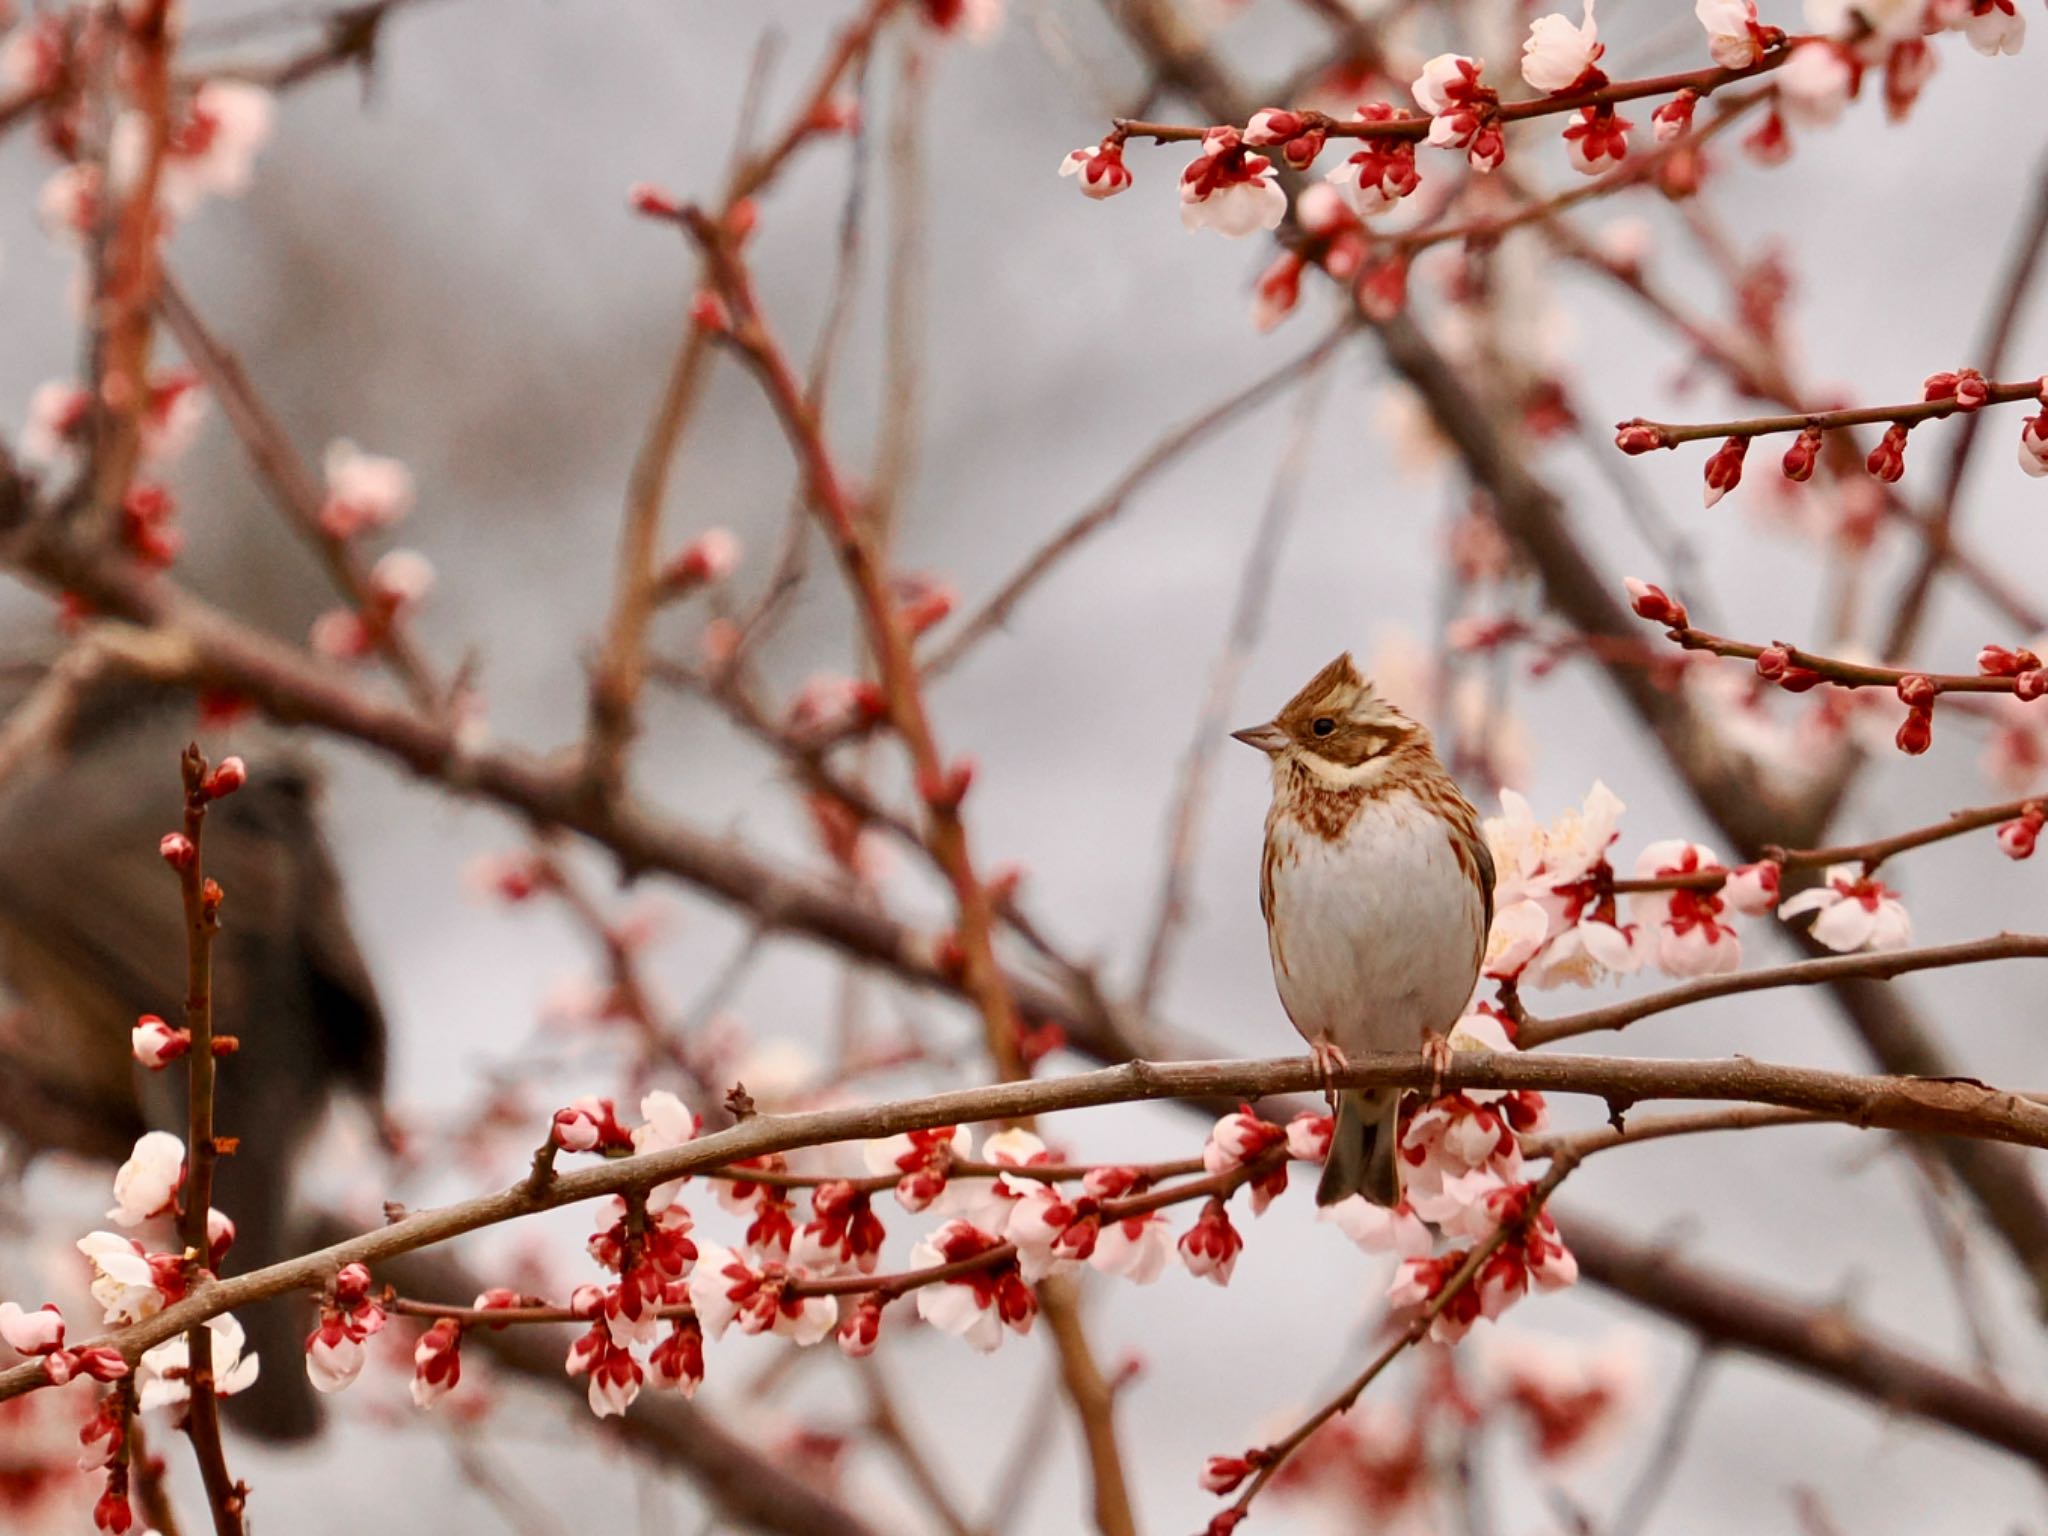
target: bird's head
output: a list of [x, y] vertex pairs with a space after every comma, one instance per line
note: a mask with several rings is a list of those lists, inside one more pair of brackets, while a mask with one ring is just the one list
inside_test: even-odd
[[1233, 737], [1268, 754], [1277, 773], [1298, 765], [1330, 788], [1349, 788], [1371, 783], [1384, 772], [1386, 758], [1404, 744], [1425, 737], [1424, 727], [1378, 695], [1370, 681], [1360, 675], [1348, 651], [1321, 669], [1269, 722], [1233, 732]]

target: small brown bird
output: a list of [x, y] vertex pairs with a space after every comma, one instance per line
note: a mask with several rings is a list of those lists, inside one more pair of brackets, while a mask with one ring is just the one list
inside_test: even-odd
[[[1440, 1049], [1470, 999], [1481, 967], [1492, 914], [1494, 871], [1477, 813], [1438, 760], [1428, 730], [1377, 695], [1346, 653], [1322, 669], [1269, 723], [1232, 733], [1271, 759], [1274, 792], [1266, 823], [1260, 889], [1276, 985], [1287, 1013], [1327, 1071], [1343, 1066], [1348, 1054]], [[1347, 1090], [1338, 1097], [1336, 1127], [1316, 1199], [1325, 1206], [1357, 1193], [1389, 1207], [1402, 1198], [1397, 1148], [1400, 1090]]]
[[[94, 687], [61, 734], [0, 785], [0, 971], [17, 1007], [0, 1016], [0, 1124], [32, 1149], [58, 1149], [119, 1162], [146, 1129], [185, 1133], [185, 1069], [147, 1072], [131, 1059], [130, 1032], [143, 1012], [175, 1017], [185, 990], [185, 928], [175, 882], [157, 851], [160, 835], [177, 826], [182, 806], [178, 755], [197, 727], [189, 693], [123, 680]], [[353, 1094], [376, 1112], [382, 1097], [386, 1036], [375, 988], [349, 927], [336, 872], [319, 827], [309, 769], [273, 734], [249, 741], [249, 783], [208, 812], [205, 863], [227, 894], [214, 960], [217, 1028], [241, 1041], [221, 1069], [218, 1129], [241, 1145], [219, 1164], [215, 1201], [239, 1229], [223, 1269], [232, 1275], [276, 1261], [291, 1253], [291, 1168], [332, 1098]], [[227, 1400], [227, 1410], [248, 1432], [283, 1441], [313, 1434], [320, 1419], [301, 1359], [314, 1314], [303, 1296], [280, 1297], [238, 1312], [263, 1363], [254, 1387]]]

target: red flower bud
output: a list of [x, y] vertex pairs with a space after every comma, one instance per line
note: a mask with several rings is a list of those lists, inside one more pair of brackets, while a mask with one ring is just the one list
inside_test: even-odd
[[1741, 481], [1743, 463], [1749, 444], [1749, 438], [1730, 436], [1705, 463], [1703, 499], [1705, 507], [1711, 508]]
[[2039, 669], [2042, 661], [2028, 649], [2010, 650], [1997, 644], [1987, 644], [1979, 652], [1977, 662], [1981, 675], [2014, 677], [2023, 672]]
[[1895, 423], [1888, 427], [1878, 446], [1872, 449], [1866, 460], [1866, 469], [1874, 477], [1886, 483], [1894, 483], [1903, 477], [1905, 464], [1904, 455], [1908, 429], [1903, 423]]
[[730, 312], [722, 297], [709, 290], [700, 290], [692, 302], [690, 314], [693, 323], [704, 330], [722, 334], [730, 331], [732, 324]]
[[1781, 467], [1786, 478], [1796, 482], [1804, 482], [1810, 479], [1815, 466], [1823, 435], [1819, 426], [1808, 426], [1799, 435], [1784, 456]]
[[2014, 690], [2015, 697], [2024, 702], [2031, 702], [2048, 693], [2048, 670], [2034, 668], [2016, 675]]
[[1670, 446], [1664, 435], [1654, 426], [1639, 419], [1617, 423], [1616, 447], [1626, 454], [1635, 455]]
[[1924, 754], [1932, 744], [1932, 708], [1911, 708], [1900, 726], [1894, 740], [1899, 750], [1910, 755]]
[[181, 832], [164, 834], [159, 845], [160, 856], [175, 869], [183, 873], [196, 866], [197, 850], [191, 839]]
[[1755, 660], [1755, 669], [1758, 676], [1767, 681], [1777, 681], [1784, 677], [1790, 668], [1790, 657], [1788, 649], [1781, 645], [1774, 644], [1763, 649]]
[[1925, 381], [1923, 398], [1927, 401], [1953, 399], [1960, 411], [1975, 411], [1988, 402], [1989, 385], [1980, 371], [1966, 368], [1955, 372], [1942, 372], [1931, 376]]
[[246, 784], [249, 775], [244, 760], [238, 756], [229, 756], [221, 761], [206, 777], [199, 788], [202, 797], [209, 800], [217, 799], [233, 793]]
[[1640, 618], [1679, 630], [1688, 626], [1689, 617], [1683, 604], [1671, 598], [1658, 586], [1631, 577], [1624, 582], [1633, 610]]
[[679, 217], [682, 207], [673, 195], [650, 183], [635, 183], [628, 191], [629, 203], [634, 211], [644, 216], [671, 219]]
[[1920, 674], [1909, 674], [1898, 681], [1897, 688], [1898, 697], [1911, 709], [1931, 709], [1939, 690], [1931, 678]]

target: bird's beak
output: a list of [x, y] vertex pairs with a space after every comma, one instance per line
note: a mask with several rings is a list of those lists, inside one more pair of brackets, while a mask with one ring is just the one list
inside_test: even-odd
[[1237, 730], [1231, 733], [1233, 738], [1270, 755], [1277, 753], [1287, 746], [1289, 739], [1285, 731], [1275, 723], [1270, 722]]

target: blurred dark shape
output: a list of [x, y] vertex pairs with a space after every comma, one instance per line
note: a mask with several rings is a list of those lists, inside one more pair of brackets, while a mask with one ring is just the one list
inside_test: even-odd
[[[0, 1122], [30, 1146], [120, 1161], [147, 1128], [186, 1133], [186, 1069], [180, 1061], [153, 1073], [132, 1061], [129, 1033], [144, 1012], [181, 1022], [186, 967], [184, 926], [175, 876], [158, 854], [159, 837], [181, 824], [180, 750], [197, 735], [214, 759], [236, 749], [248, 760], [249, 783], [209, 808], [204, 834], [204, 867], [226, 892], [214, 957], [216, 1032], [238, 1036], [241, 1048], [221, 1062], [217, 1133], [241, 1138], [237, 1153], [219, 1161], [213, 1203], [236, 1222], [238, 1236], [222, 1267], [229, 1274], [258, 1268], [289, 1255], [292, 1165], [337, 1093], [358, 1095], [381, 1121], [386, 1027], [368, 971], [349, 927], [335, 870], [316, 818], [314, 775], [275, 735], [201, 732], [190, 694], [126, 680], [94, 686], [77, 704], [57, 741], [32, 754], [0, 788], [0, 969], [17, 1005], [0, 1022]], [[258, 1382], [225, 1405], [240, 1428], [268, 1439], [295, 1440], [317, 1432], [321, 1416], [302, 1364], [304, 1338], [315, 1322], [310, 1299], [287, 1295], [237, 1313], [263, 1360]]]

